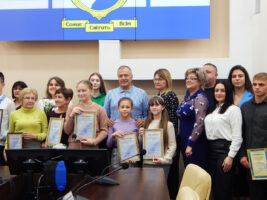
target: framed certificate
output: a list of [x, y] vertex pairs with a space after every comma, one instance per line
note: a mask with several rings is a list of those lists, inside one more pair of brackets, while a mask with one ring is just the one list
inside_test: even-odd
[[64, 122], [64, 118], [53, 118], [51, 117], [49, 121], [48, 131], [47, 133], [46, 144], [49, 145], [55, 145], [59, 143], [60, 143], [61, 139], [62, 133]]
[[7, 139], [8, 149], [21, 149], [23, 148], [22, 141], [22, 134], [21, 132], [19, 133], [8, 133], [7, 135]]
[[163, 129], [146, 129], [144, 130], [143, 139], [143, 149], [147, 150], [146, 151], [146, 153], [143, 157], [144, 159], [161, 158], [164, 156], [164, 150], [163, 133]]
[[120, 159], [121, 161], [126, 160], [124, 161], [131, 160], [139, 161], [140, 157], [139, 156], [131, 157], [132, 156], [139, 154], [139, 149], [138, 142], [137, 138], [136, 133], [131, 133], [129, 134], [123, 135], [125, 136], [121, 138], [117, 137], [117, 144], [118, 150], [120, 154]]
[[252, 180], [267, 180], [267, 148], [259, 148], [257, 149], [248, 149], [247, 152], [249, 160], [250, 166], [251, 166], [250, 170], [251, 172]]
[[85, 112], [79, 115], [76, 115], [75, 118], [74, 131], [77, 136], [77, 138], [75, 139], [79, 140], [85, 138], [95, 138], [96, 136], [96, 112], [92, 112], [94, 111], [90, 112]]

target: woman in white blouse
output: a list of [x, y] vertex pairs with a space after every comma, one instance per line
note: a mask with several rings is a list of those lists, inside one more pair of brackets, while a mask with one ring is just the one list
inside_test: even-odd
[[[56, 90], [60, 89], [61, 88], [65, 88], [65, 84], [64, 80], [56, 76], [54, 77], [52, 77], [48, 80], [46, 90], [46, 97], [42, 99], [41, 99], [37, 102], [36, 107], [37, 108], [44, 111], [47, 115], [48, 113], [49, 112], [55, 110], [56, 106], [55, 101], [55, 94]], [[72, 105], [72, 101], [71, 100], [68, 106], [70, 107]]]
[[215, 100], [217, 105], [213, 112], [206, 116], [205, 121], [205, 125], [206, 133], [209, 145], [209, 171], [212, 177], [212, 184], [214, 200], [232, 200], [232, 179], [233, 167], [234, 159], [240, 147], [242, 142], [241, 129], [242, 123], [242, 119], [241, 112], [239, 108], [233, 104], [233, 100], [231, 88], [229, 83], [225, 81], [219, 81], [215, 86], [214, 94]]

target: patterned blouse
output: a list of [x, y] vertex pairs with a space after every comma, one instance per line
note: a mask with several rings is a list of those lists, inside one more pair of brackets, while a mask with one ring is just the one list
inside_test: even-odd
[[170, 91], [166, 94], [164, 93], [160, 95], [161, 94], [157, 94], [162, 97], [164, 101], [166, 109], [167, 109], [169, 117], [169, 121], [173, 123], [176, 136], [178, 133], [178, 118], [176, 114], [176, 111], [179, 105], [179, 103], [178, 99], [176, 95], [173, 91]]
[[187, 146], [192, 146], [194, 142], [196, 142], [199, 137], [204, 130], [204, 118], [205, 118], [209, 103], [206, 95], [202, 90], [198, 90], [196, 93], [191, 96], [190, 95], [188, 90], [186, 94], [186, 95], [181, 103], [178, 108], [177, 113], [178, 117], [180, 120], [181, 130], [180, 130], [182, 139], [184, 135], [187, 140]]

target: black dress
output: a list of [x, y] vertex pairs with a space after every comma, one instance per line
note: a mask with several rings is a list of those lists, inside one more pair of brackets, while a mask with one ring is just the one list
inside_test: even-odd
[[158, 95], [162, 97], [164, 101], [165, 107], [168, 112], [169, 117], [169, 121], [172, 122], [175, 130], [176, 142], [177, 145], [176, 154], [173, 158], [173, 161], [170, 167], [170, 168], [167, 180], [168, 187], [169, 193], [171, 199], [176, 199], [177, 193], [178, 193], [179, 183], [179, 165], [180, 145], [180, 141], [178, 135], [178, 118], [176, 114], [177, 106], [178, 108], [179, 103], [178, 99], [176, 95], [173, 91], [169, 91], [169, 92]]

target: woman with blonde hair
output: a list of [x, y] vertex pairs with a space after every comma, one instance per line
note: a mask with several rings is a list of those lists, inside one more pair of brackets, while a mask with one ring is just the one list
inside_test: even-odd
[[180, 141], [178, 135], [178, 118], [176, 114], [176, 111], [178, 107], [179, 103], [178, 99], [176, 95], [172, 90], [172, 80], [170, 72], [166, 69], [162, 68], [157, 70], [154, 74], [154, 83], [155, 89], [159, 90], [157, 95], [162, 97], [163, 98], [165, 107], [168, 113], [170, 123], [171, 122], [172, 122], [174, 127], [176, 139], [176, 154], [174, 155], [172, 164], [171, 164], [169, 173], [167, 181], [169, 192], [171, 199], [175, 199], [178, 193], [179, 179], [179, 165], [180, 145]]
[[[23, 141], [23, 148], [41, 148], [41, 142], [46, 139], [47, 131], [47, 119], [44, 111], [35, 108], [35, 104], [38, 98], [37, 90], [29, 88], [26, 88], [21, 91], [19, 99], [22, 101], [22, 106], [20, 109], [13, 112], [11, 114], [9, 122], [9, 133], [15, 133], [19, 132], [22, 133]], [[6, 149], [7, 145], [8, 141], [6, 141]]]
[[202, 89], [205, 85], [206, 79], [205, 71], [200, 68], [191, 68], [186, 71], [185, 76], [185, 81], [187, 90], [184, 98], [178, 108], [177, 113], [180, 120], [180, 128], [181, 148], [185, 167], [191, 163], [198, 165], [205, 169], [207, 168], [206, 164], [207, 158], [206, 160], [207, 155], [206, 146], [207, 141], [204, 132], [204, 121], [207, 111], [209, 103], [206, 95]]

